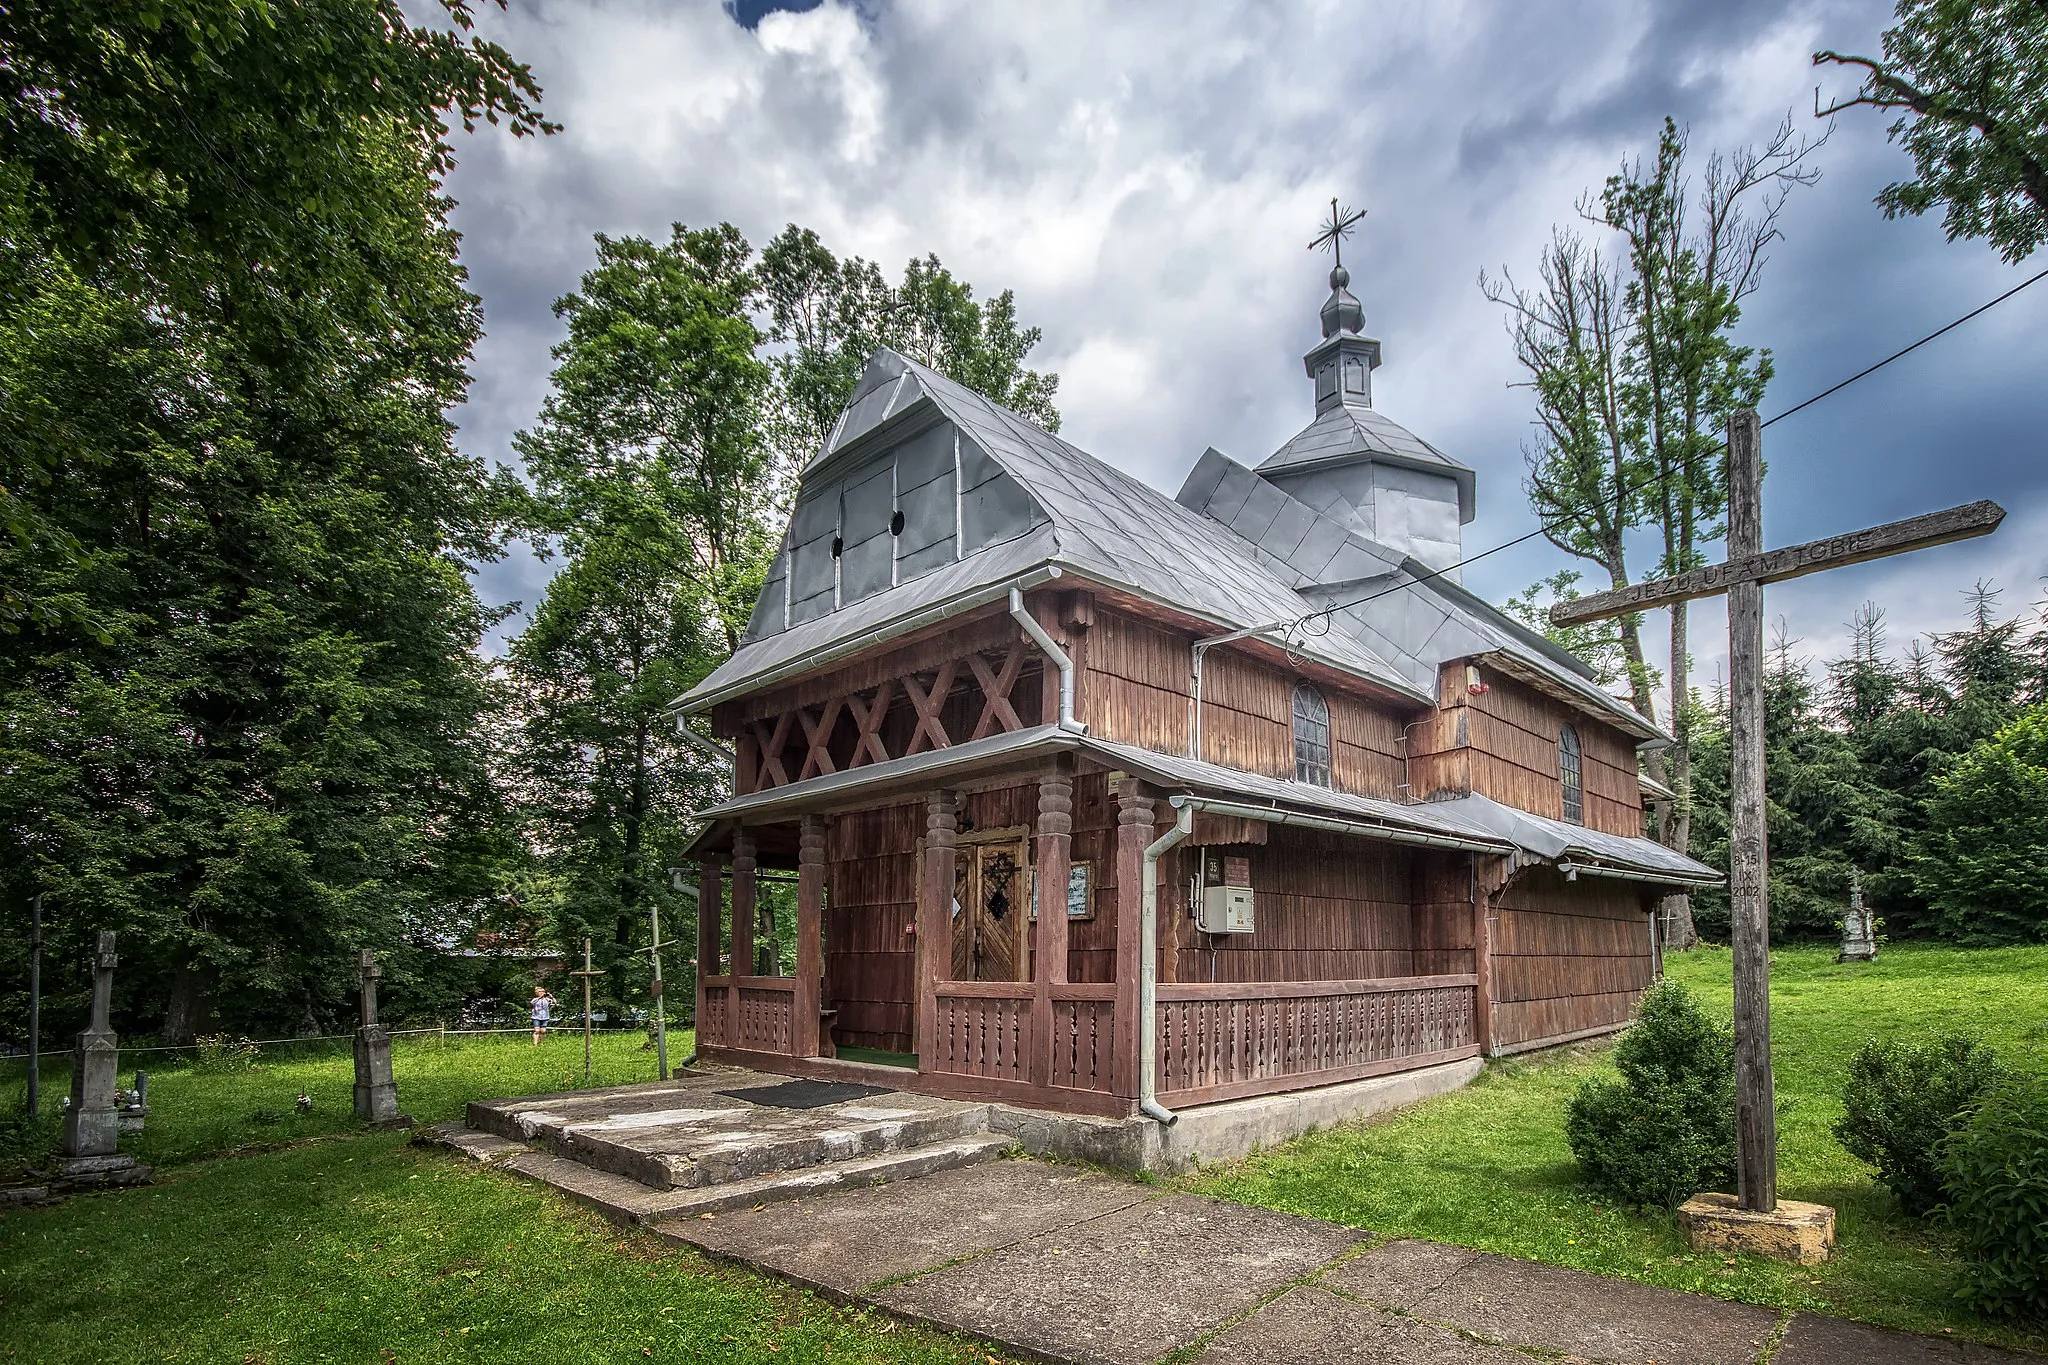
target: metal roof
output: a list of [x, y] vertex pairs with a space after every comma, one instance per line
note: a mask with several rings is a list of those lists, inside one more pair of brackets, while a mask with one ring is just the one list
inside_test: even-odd
[[[1298, 619], [1316, 609], [1228, 529], [974, 392], [890, 351], [878, 352], [826, 449], [804, 472], [806, 485], [863, 464], [899, 434], [907, 438], [929, 427], [933, 412], [951, 422], [1031, 500], [1034, 510], [1021, 534], [836, 610], [769, 632], [759, 630], [767, 593], [742, 648], [682, 698], [682, 709], [693, 712], [758, 686], [794, 665], [809, 668], [869, 643], [890, 623], [913, 619], [933, 606], [1008, 584], [1033, 571], [1053, 567], [1226, 628]], [[1297, 647], [1295, 653], [1425, 703], [1434, 697], [1360, 640], [1334, 634]]]
[[698, 812], [707, 830], [718, 820], [770, 821], [843, 803], [854, 806], [893, 792], [923, 791], [953, 772], [983, 774], [1006, 763], [1023, 765], [1057, 752], [1079, 752], [1109, 766], [1138, 775], [1165, 789], [1221, 797], [1282, 812], [1323, 814], [1377, 827], [1398, 843], [1404, 834], [1467, 841], [1553, 863], [1577, 857], [1659, 884], [1719, 879], [1713, 869], [1646, 838], [1620, 836], [1531, 815], [1479, 796], [1420, 803], [1401, 803], [1242, 771], [1225, 766], [1076, 733], [1046, 725], [737, 796]]
[[1178, 499], [1243, 538], [1267, 569], [1329, 616], [1311, 624], [1328, 632], [1305, 637], [1312, 647], [1341, 636], [1391, 663], [1413, 687], [1433, 693], [1441, 664], [1458, 658], [1482, 658], [1566, 703], [1596, 715], [1643, 741], [1669, 738], [1625, 701], [1599, 687], [1586, 663], [1450, 580], [1448, 576], [1377, 542], [1287, 494], [1265, 478], [1212, 449], [1197, 462]]

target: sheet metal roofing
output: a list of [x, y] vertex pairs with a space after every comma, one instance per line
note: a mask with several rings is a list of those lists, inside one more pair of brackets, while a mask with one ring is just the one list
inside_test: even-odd
[[[930, 423], [933, 412], [950, 422], [1027, 495], [1039, 513], [1021, 534], [834, 611], [775, 630], [759, 630], [766, 594], [740, 650], [682, 698], [683, 710], [694, 711], [756, 686], [794, 663], [808, 668], [865, 643], [876, 632], [939, 604], [969, 600], [977, 589], [999, 588], [1038, 568], [1054, 567], [1187, 613], [1224, 630], [1298, 619], [1317, 609], [1260, 561], [1254, 549], [1226, 528], [974, 392], [890, 351], [876, 355], [827, 448], [804, 472], [806, 485], [864, 465], [899, 430], [906, 438]], [[1422, 702], [1432, 696], [1365, 644], [1334, 633], [1296, 652]]]
[[1278, 813], [1318, 814], [1374, 827], [1396, 843], [1406, 834], [1466, 841], [1549, 863], [1580, 861], [1631, 874], [1656, 885], [1719, 879], [1713, 869], [1646, 838], [1615, 835], [1522, 812], [1480, 796], [1407, 804], [1246, 772], [1221, 765], [1078, 734], [1047, 725], [737, 796], [698, 813], [708, 824], [724, 819], [763, 820], [837, 801], [857, 801], [892, 790], [912, 790], [951, 770], [978, 770], [993, 762], [1018, 762], [1055, 752], [1077, 752], [1147, 779], [1168, 792], [1222, 798], [1238, 804], [1265, 806]]
[[[1437, 573], [1333, 519], [1213, 449], [1203, 455], [1175, 500], [935, 371], [885, 349], [874, 355], [828, 444], [808, 466], [781, 553], [739, 650], [681, 699], [688, 713], [828, 663], [927, 621], [995, 601], [1014, 582], [1064, 573], [1134, 594], [1227, 631], [1280, 623], [1290, 651], [1427, 704], [1435, 701], [1437, 670], [1447, 660], [1491, 655], [1550, 692], [1645, 740], [1665, 738], [1662, 731], [1598, 686], [1583, 663]], [[902, 462], [943, 422], [959, 433], [945, 480], [920, 484], [916, 492], [950, 489], [945, 536], [899, 561], [892, 587], [887, 574], [865, 596], [806, 615], [788, 604], [820, 601], [790, 586], [803, 577], [802, 552], [832, 539], [830, 524], [807, 516], [806, 507], [852, 508], [855, 496], [839, 487], [889, 489], [906, 481]], [[1390, 431], [1449, 468], [1463, 469], [1368, 409], [1336, 409], [1392, 447]], [[974, 536], [967, 500], [980, 498], [985, 534]], [[875, 473], [893, 450], [899, 472], [886, 479]]]

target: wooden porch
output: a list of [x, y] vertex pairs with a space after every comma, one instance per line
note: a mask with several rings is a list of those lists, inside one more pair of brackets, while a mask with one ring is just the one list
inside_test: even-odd
[[[1164, 825], [1165, 807], [1143, 783], [1120, 774], [1092, 776], [1106, 808], [1089, 814], [1083, 892], [1095, 897], [1092, 923], [1043, 904], [1025, 925], [1030, 951], [1018, 955], [1016, 980], [957, 980], [956, 895], [963, 858], [994, 821], [1030, 853], [1016, 900], [1035, 901], [1027, 887], [1069, 887], [1074, 866], [1076, 773], [1065, 758], [1022, 784], [972, 794], [988, 818], [962, 831], [968, 794], [946, 789], [925, 794], [914, 852], [892, 852], [886, 839], [827, 865], [827, 817], [809, 813], [777, 828], [735, 829], [728, 854], [701, 862], [696, 1045], [706, 1059], [788, 1074], [871, 1079], [903, 1090], [1076, 1114], [1124, 1118], [1139, 1099], [1140, 897], [1143, 851]], [[1156, 1099], [1169, 1107], [1191, 1106], [1365, 1079], [1481, 1055], [1489, 1027], [1483, 906], [1425, 904], [1443, 877], [1434, 864], [1403, 893], [1419, 926], [1399, 953], [1353, 953], [1347, 961], [1472, 966], [1473, 970], [1326, 980], [1177, 980], [1176, 959], [1203, 951], [1185, 943], [1186, 899], [1162, 868], [1159, 914], [1163, 947], [1154, 1018]], [[879, 902], [857, 930], [832, 917], [842, 939], [902, 933], [892, 955], [907, 968], [899, 987], [915, 1070], [838, 1059], [825, 968], [829, 886]], [[753, 962], [758, 839], [795, 854], [797, 971], [790, 977], [748, 975], [732, 967]], [[1340, 955], [1310, 952], [1266, 959], [1263, 974]], [[1074, 963], [1107, 980], [1069, 980]], [[1070, 929], [1087, 939], [1069, 949]]]

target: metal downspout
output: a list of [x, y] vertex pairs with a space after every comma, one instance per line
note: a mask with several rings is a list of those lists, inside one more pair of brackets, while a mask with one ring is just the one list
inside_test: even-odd
[[1179, 1117], [1156, 1100], [1156, 1019], [1158, 926], [1157, 921], [1157, 859], [1189, 836], [1198, 802], [1188, 797], [1177, 796], [1170, 799], [1176, 810], [1175, 826], [1145, 847], [1142, 866], [1141, 925], [1139, 1001], [1139, 1045], [1140, 1055], [1138, 1107], [1140, 1112], [1166, 1126], [1175, 1123]]
[[1060, 671], [1060, 681], [1058, 726], [1062, 729], [1077, 734], [1087, 734], [1087, 726], [1076, 719], [1074, 714], [1075, 694], [1075, 666], [1071, 658], [1025, 608], [1020, 588], [1013, 586], [1009, 592], [1009, 613]]

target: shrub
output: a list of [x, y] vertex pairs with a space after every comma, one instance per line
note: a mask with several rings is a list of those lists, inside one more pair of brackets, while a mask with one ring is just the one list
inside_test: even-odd
[[1845, 1113], [1833, 1131], [1848, 1152], [1876, 1167], [1878, 1179], [1889, 1188], [1905, 1213], [1923, 1216], [1940, 1202], [1943, 1188], [1938, 1156], [1942, 1142], [1968, 1119], [1970, 1113], [1998, 1077], [1994, 1052], [1967, 1037], [1951, 1034], [1920, 1047], [1896, 1041], [1868, 1041], [1851, 1057], [1844, 1094]]
[[1615, 1196], [1638, 1205], [1670, 1207], [1701, 1191], [1732, 1188], [1736, 1155], [1734, 1116], [1734, 1041], [1731, 1029], [1708, 1018], [1683, 986], [1666, 981], [1644, 995], [1634, 1025], [1624, 1034], [1613, 1052], [1620, 1080], [1589, 1079], [1571, 1099], [1565, 1133], [1587, 1181]]
[[1945, 1212], [1956, 1233], [1965, 1264], [1963, 1298], [1988, 1315], [2048, 1321], [2048, 1078], [2013, 1075], [1992, 1089], [1968, 1121], [1942, 1145], [1941, 1167], [1947, 1199]]
[[248, 1037], [236, 1038], [223, 1034], [201, 1036], [195, 1039], [195, 1049], [192, 1065], [195, 1071], [211, 1074], [227, 1074], [251, 1071], [260, 1055], [260, 1046]]

